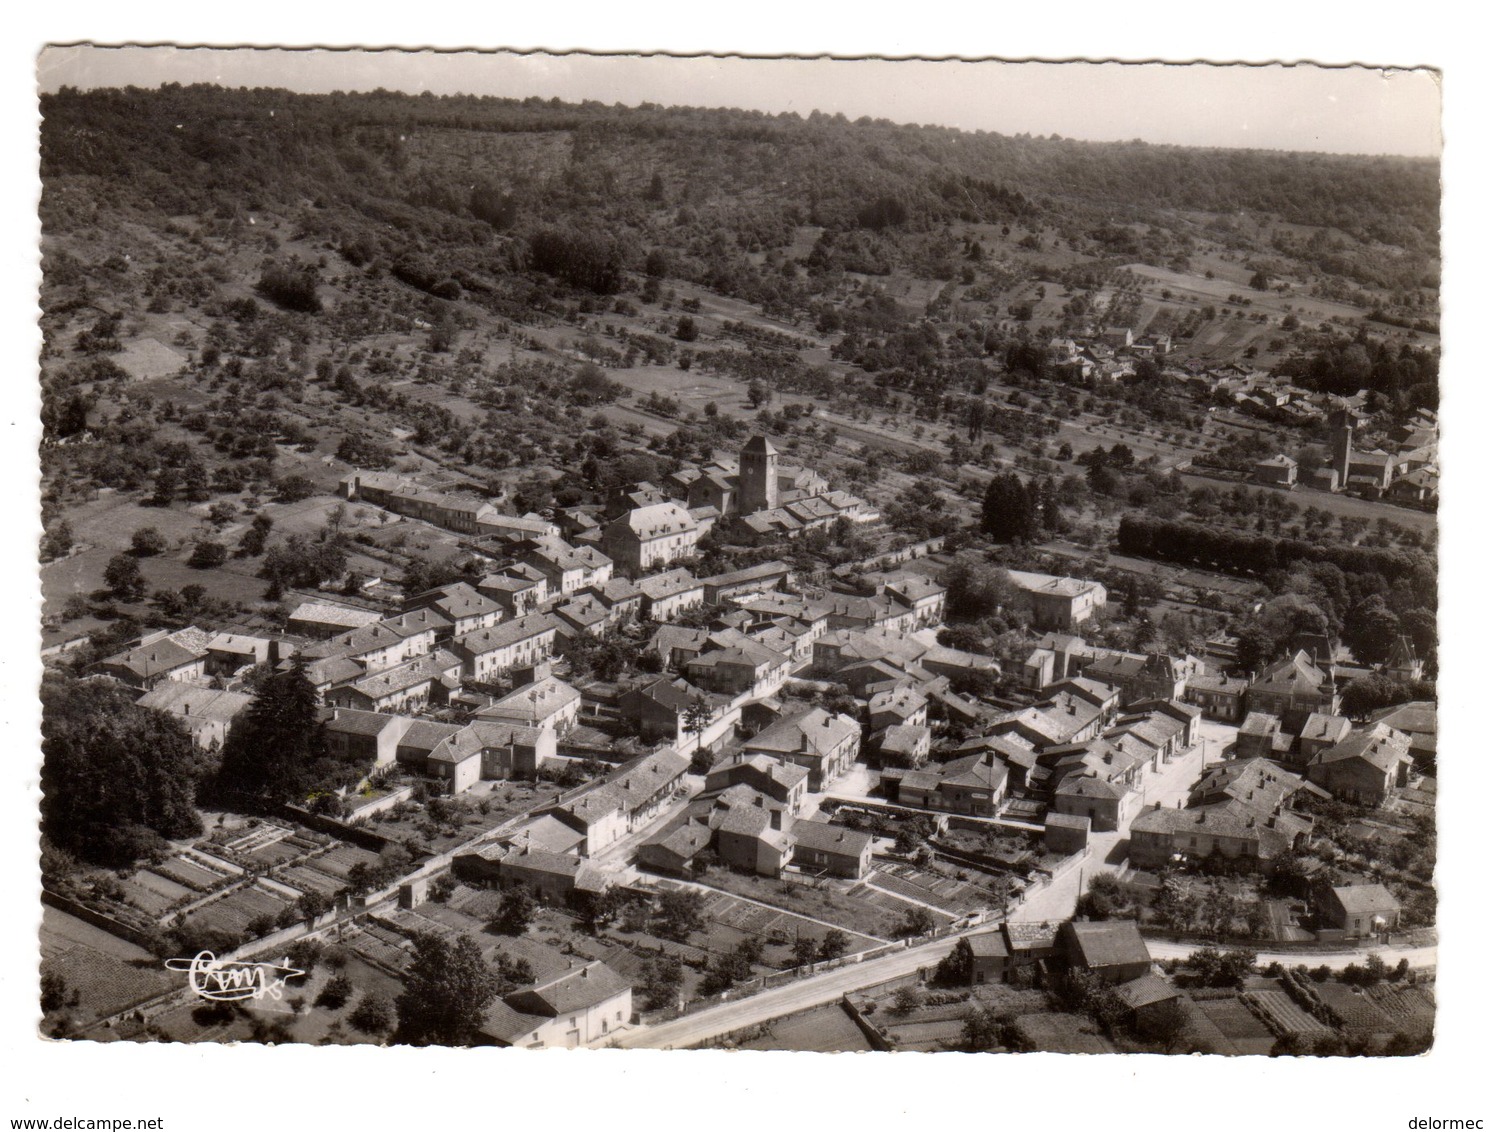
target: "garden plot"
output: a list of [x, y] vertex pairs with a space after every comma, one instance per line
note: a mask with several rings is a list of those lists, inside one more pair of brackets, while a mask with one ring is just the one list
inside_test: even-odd
[[406, 937], [393, 930], [370, 920], [343, 937], [343, 944], [381, 969], [403, 972], [411, 962], [411, 956], [405, 946]]
[[187, 916], [188, 927], [218, 930], [240, 935], [247, 933], [250, 924], [265, 917], [275, 919], [293, 903], [255, 885], [249, 885], [234, 890], [202, 906]]
[[219, 873], [212, 871], [182, 857], [176, 857], [152, 866], [148, 871], [201, 893], [207, 893], [222, 885], [228, 878]]
[[1224, 1036], [1240, 1054], [1268, 1054], [1274, 1045], [1275, 1037], [1264, 1023], [1260, 1021], [1238, 997], [1223, 998], [1195, 1001], [1195, 1006]]
[[315, 892], [326, 897], [332, 897], [346, 886], [335, 877], [306, 865], [297, 865], [279, 870], [276, 874], [277, 878], [303, 892]]
[[896, 1040], [899, 1048], [911, 1051], [932, 1052], [955, 1048], [960, 1044], [964, 1030], [963, 1013], [956, 1018], [941, 1020], [924, 1020], [920, 1017], [913, 1021], [895, 1023], [886, 1027], [888, 1034]]
[[1346, 1031], [1357, 1034], [1393, 1033], [1397, 1026], [1384, 1011], [1378, 1007], [1370, 997], [1354, 988], [1336, 982], [1328, 981], [1316, 986], [1317, 993]]
[[1389, 1018], [1399, 1032], [1411, 1032], [1431, 1028], [1434, 1023], [1435, 1013], [1434, 998], [1430, 989], [1422, 985], [1411, 986], [1388, 984], [1381, 985], [1366, 989], [1364, 993], [1372, 1003]]
[[739, 1049], [785, 1051], [824, 1052], [866, 1051], [873, 1048], [866, 1036], [837, 1002], [768, 1023], [766, 1034], [738, 1044]]
[[79, 1005], [69, 1011], [75, 1020], [85, 1022], [111, 1015], [172, 990], [177, 984], [176, 978], [155, 962], [128, 962], [79, 944], [48, 956], [41, 962], [41, 974], [61, 976], [69, 993], [77, 992]]
[[[736, 936], [728, 947], [746, 936], [756, 936], [765, 943], [791, 947], [796, 938], [805, 937], [819, 941], [830, 929], [823, 925], [785, 911], [765, 907], [724, 894], [711, 896], [706, 905], [706, 916], [717, 925]], [[846, 932], [850, 942], [846, 950], [853, 952], [873, 947], [880, 941], [863, 935]], [[709, 950], [719, 950], [713, 932]]]
[[955, 917], [989, 905], [994, 899], [989, 892], [951, 877], [899, 863], [880, 863], [870, 879], [875, 885], [944, 910]]
[[308, 867], [329, 875], [344, 883], [355, 865], [362, 863], [371, 867], [379, 861], [378, 854], [351, 845], [341, 844], [335, 848], [307, 863]]
[[1271, 1030], [1282, 1037], [1297, 1034], [1313, 1037], [1331, 1033], [1330, 1028], [1298, 1006], [1284, 991], [1274, 990], [1247, 991], [1244, 996], [1256, 1008], [1261, 1018]]
[[192, 889], [148, 870], [140, 870], [129, 879], [121, 883], [125, 902], [140, 909], [153, 917], [159, 917], [173, 907], [196, 895]]

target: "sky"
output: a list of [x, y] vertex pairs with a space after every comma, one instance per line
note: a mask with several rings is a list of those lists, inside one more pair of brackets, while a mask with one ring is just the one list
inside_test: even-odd
[[47, 48], [37, 64], [41, 90], [203, 82], [232, 86], [282, 87], [305, 92], [384, 89], [622, 102], [832, 113], [1012, 134], [1052, 134], [1092, 141], [1140, 139], [1151, 143], [1421, 156], [1440, 154], [1440, 82], [1431, 70], [1381, 70], [1363, 66], [1162, 64], [692, 58], [670, 56], [185, 48], [79, 47]]

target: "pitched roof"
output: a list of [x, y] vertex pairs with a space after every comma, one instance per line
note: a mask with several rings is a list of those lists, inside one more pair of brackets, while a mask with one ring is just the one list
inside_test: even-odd
[[302, 602], [289, 616], [288, 621], [299, 621], [356, 628], [379, 621], [383, 616], [380, 612], [319, 602]]
[[1078, 951], [1080, 961], [1085, 967], [1096, 968], [1135, 963], [1150, 963], [1151, 956], [1135, 922], [1131, 921], [1075, 922], [1068, 924]]
[[479, 629], [456, 638], [452, 646], [472, 655], [481, 655], [499, 650], [555, 630], [557, 626], [555, 619], [547, 613], [531, 613], [523, 617], [507, 621], [484, 629]]
[[793, 842], [813, 851], [840, 854], [859, 857], [873, 840], [869, 834], [848, 829], [843, 826], [809, 820], [799, 820], [794, 823], [790, 832]]
[[651, 601], [658, 601], [697, 589], [703, 590], [703, 583], [688, 570], [683, 568], [677, 568], [639, 579], [637, 585], [638, 590]]
[[744, 743], [745, 750], [790, 754], [810, 750], [821, 755], [828, 753], [854, 734], [859, 734], [860, 725], [848, 716], [828, 713], [825, 709], [816, 707], [799, 715], [776, 722]]
[[1356, 732], [1315, 756], [1314, 763], [1331, 764], [1353, 759], [1362, 759], [1386, 773], [1393, 773], [1402, 761], [1409, 759], [1409, 735], [1381, 722]]
[[231, 721], [253, 701], [254, 697], [246, 694], [203, 688], [167, 680], [137, 700], [138, 706], [159, 710], [189, 721], [208, 720], [227, 723]]
[[1343, 911], [1349, 914], [1365, 914], [1387, 910], [1399, 910], [1400, 902], [1382, 884], [1366, 884], [1337, 887], [1331, 889], [1332, 895]]

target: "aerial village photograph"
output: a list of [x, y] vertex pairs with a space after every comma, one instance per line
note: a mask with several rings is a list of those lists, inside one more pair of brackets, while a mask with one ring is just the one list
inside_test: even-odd
[[[37, 1036], [48, 1043], [1247, 1056], [1276, 1059], [1413, 1059], [1436, 1044], [1441, 231], [1440, 84], [1428, 70], [574, 57], [69, 46], [40, 53], [40, 890]], [[1138, 119], [1112, 140], [1000, 127], [1001, 117], [851, 114], [852, 88], [890, 83], [892, 66], [955, 104], [984, 87], [1014, 100], [1224, 103], [1251, 91], [1304, 119], [1327, 97], [1367, 132], [1150, 137]], [[766, 82], [801, 92], [787, 112], [728, 98]]]

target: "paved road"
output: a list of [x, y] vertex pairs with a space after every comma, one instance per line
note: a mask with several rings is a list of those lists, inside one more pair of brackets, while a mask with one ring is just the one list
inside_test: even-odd
[[950, 937], [807, 978], [655, 1026], [630, 1030], [614, 1043], [621, 1048], [687, 1048], [727, 1032], [767, 1022], [781, 1016], [839, 1000], [845, 993], [913, 973], [920, 967], [934, 965], [952, 950], [956, 937]]

